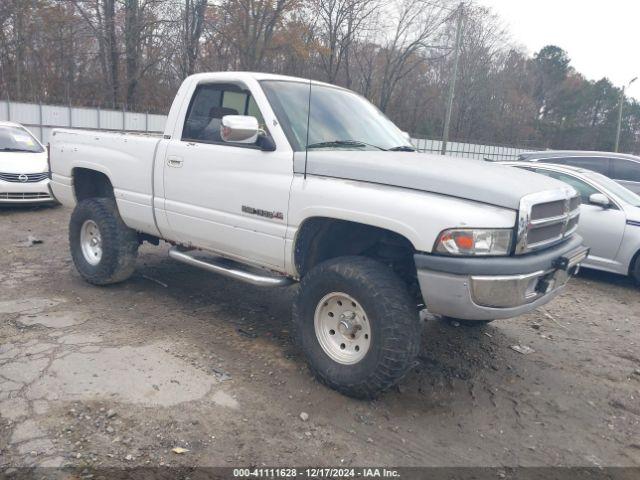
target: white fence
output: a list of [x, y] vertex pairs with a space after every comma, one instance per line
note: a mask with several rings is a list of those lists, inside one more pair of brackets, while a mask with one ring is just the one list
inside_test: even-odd
[[163, 132], [166, 119], [165, 115], [129, 112], [122, 110], [113, 110], [93, 108], [85, 108], [4, 101], [0, 101], [0, 121], [10, 121], [19, 123], [30, 129], [44, 144], [48, 143], [52, 128], [68, 127], [69, 128], [120, 131], [149, 132]]
[[[56, 127], [101, 130], [162, 133], [167, 117], [163, 115], [94, 108], [87, 108], [4, 101], [0, 101], [0, 121], [12, 121], [22, 124], [31, 130], [44, 144], [48, 143], [51, 130]], [[509, 160], [516, 159], [519, 154], [533, 149], [513, 147], [453, 142], [448, 142], [447, 155], [478, 159], [503, 160]], [[440, 154], [442, 142], [437, 140], [413, 138], [412, 142], [417, 149], [422, 152]]]

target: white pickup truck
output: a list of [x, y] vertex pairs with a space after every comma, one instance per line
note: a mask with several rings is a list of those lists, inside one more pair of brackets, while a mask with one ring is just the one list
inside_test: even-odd
[[51, 187], [57, 201], [73, 208], [68, 237], [76, 269], [89, 282], [100, 286], [125, 280], [133, 273], [138, 247], [143, 241], [171, 243], [169, 254], [175, 260], [264, 287], [277, 287], [299, 282], [292, 314], [296, 339], [318, 379], [351, 397], [370, 398], [397, 382], [414, 363], [421, 341], [420, 309], [473, 325], [527, 313], [557, 296], [588, 252], [576, 232], [580, 199], [570, 186], [540, 175], [485, 162], [416, 153], [404, 133], [363, 97], [342, 88], [319, 82], [267, 74], [228, 72], [188, 76], [175, 96], [162, 137], [60, 129], [53, 131], [50, 147]]

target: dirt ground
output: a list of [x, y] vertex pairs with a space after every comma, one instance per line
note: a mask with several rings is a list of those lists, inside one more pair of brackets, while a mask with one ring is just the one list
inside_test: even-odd
[[[72, 266], [67, 243], [67, 225], [70, 211], [62, 207], [0, 209], [0, 467], [63, 466], [205, 465], [210, 466], [355, 465], [426, 466], [640, 466], [640, 291], [626, 278], [583, 271], [558, 300], [531, 314], [475, 330], [453, 325], [426, 316], [420, 361], [399, 387], [370, 403], [349, 399], [318, 384], [292, 345], [288, 333], [292, 290], [262, 290], [170, 261], [164, 247], [143, 246], [134, 278], [117, 286], [98, 288], [84, 283]], [[535, 351], [522, 355], [509, 347], [518, 345], [530, 347]], [[42, 243], [26, 246], [28, 236], [36, 236]], [[171, 452], [176, 446], [189, 451], [179, 454]]]

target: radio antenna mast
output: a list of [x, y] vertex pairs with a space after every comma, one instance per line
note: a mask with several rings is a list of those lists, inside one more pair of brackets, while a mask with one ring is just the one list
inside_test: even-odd
[[307, 174], [307, 164], [308, 154], [309, 134], [310, 118], [311, 102], [311, 98], [312, 82], [309, 78], [309, 84], [308, 107], [307, 130], [306, 134], [305, 153], [304, 179], [306, 180]]

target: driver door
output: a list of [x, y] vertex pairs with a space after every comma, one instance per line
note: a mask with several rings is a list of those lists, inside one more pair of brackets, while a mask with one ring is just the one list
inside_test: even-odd
[[241, 85], [225, 83], [211, 83], [196, 86], [187, 114], [181, 137], [170, 140], [166, 149], [163, 173], [166, 217], [170, 231], [167, 237], [181, 243], [205, 249], [247, 262], [279, 269], [284, 268], [284, 252], [289, 190], [293, 175], [291, 154], [284, 151], [263, 152], [257, 145], [227, 143], [221, 140], [219, 130], [222, 117], [226, 115], [251, 115], [257, 117], [260, 124], [264, 125], [261, 113], [247, 88]]

